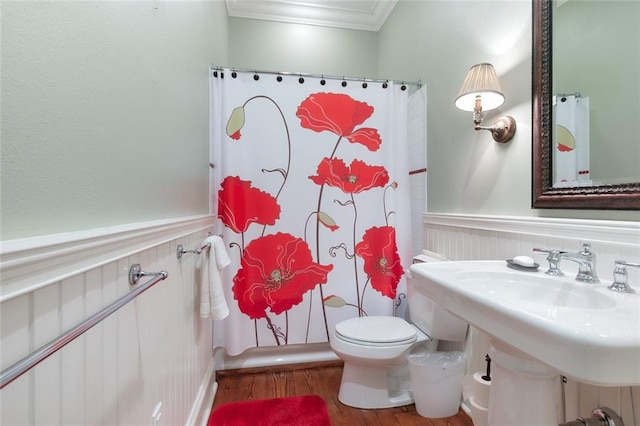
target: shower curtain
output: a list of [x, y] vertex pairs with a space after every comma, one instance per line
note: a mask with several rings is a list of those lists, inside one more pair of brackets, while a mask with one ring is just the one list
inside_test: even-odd
[[218, 218], [218, 231], [222, 236], [232, 263], [221, 272], [230, 315], [223, 320], [214, 322], [214, 347], [224, 347], [228, 355], [236, 355], [249, 348], [327, 342], [335, 324], [344, 319], [361, 316], [402, 314], [406, 308], [405, 270], [410, 266], [412, 253], [410, 227], [407, 138], [407, 91], [392, 82], [383, 83], [234, 71], [227, 69], [211, 69], [210, 80], [211, 118], [211, 181], [210, 208]]
[[589, 98], [572, 95], [554, 95], [555, 140], [552, 158], [554, 186], [572, 186], [590, 184], [589, 157]]

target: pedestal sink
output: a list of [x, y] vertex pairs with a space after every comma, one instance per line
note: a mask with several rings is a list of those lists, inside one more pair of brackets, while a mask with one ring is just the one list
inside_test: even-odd
[[640, 386], [640, 293], [630, 294], [617, 293], [606, 289], [610, 282], [588, 284], [575, 281], [571, 276], [553, 277], [536, 270], [519, 271], [508, 267], [506, 261], [453, 261], [447, 262], [414, 264], [410, 267], [415, 290], [425, 294], [439, 305], [489, 335], [492, 344], [491, 355], [495, 366], [492, 383], [489, 419], [490, 425], [556, 425], [563, 420], [559, 379], [563, 375], [581, 382], [602, 386]]

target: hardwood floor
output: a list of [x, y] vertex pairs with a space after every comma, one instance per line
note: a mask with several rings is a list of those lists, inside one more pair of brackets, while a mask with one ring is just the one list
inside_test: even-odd
[[389, 426], [399, 425], [406, 426], [418, 425], [425, 426], [473, 426], [471, 419], [461, 410], [456, 416], [440, 419], [427, 419], [417, 413], [413, 404], [407, 406], [388, 409], [366, 410], [349, 407], [338, 401], [338, 393], [342, 371], [342, 362], [295, 365], [260, 369], [219, 371], [217, 375], [218, 388], [213, 407], [229, 402], [254, 399], [261, 399], [311, 394], [317, 394], [325, 400], [333, 425], [338, 426], [346, 425]]

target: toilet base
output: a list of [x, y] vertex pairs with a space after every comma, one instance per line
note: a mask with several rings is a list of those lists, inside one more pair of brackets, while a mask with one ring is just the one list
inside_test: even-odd
[[408, 405], [414, 403], [410, 380], [408, 364], [406, 362], [400, 366], [387, 368], [363, 366], [345, 362], [343, 369], [341, 384], [338, 397], [339, 401], [346, 405], [357, 408], [369, 409], [388, 408]]

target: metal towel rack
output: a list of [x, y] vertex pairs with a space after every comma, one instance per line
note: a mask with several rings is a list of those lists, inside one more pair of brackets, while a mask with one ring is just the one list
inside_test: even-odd
[[178, 244], [176, 251], [177, 258], [179, 259], [181, 258], [183, 254], [190, 253], [201, 254], [204, 249], [208, 247], [210, 247], [210, 243], [207, 243], [196, 249], [190, 250], [186, 250], [182, 244]]
[[138, 263], [131, 266], [129, 273], [129, 281], [132, 286], [136, 285], [139, 279], [143, 276], [154, 276], [151, 280], [137, 287], [126, 295], [117, 300], [85, 320], [81, 323], [38, 349], [0, 373], [0, 390], [25, 373], [97, 324], [124, 305], [159, 282], [168, 277], [168, 272], [164, 270], [157, 272], [144, 272]]
[[[196, 249], [190, 250], [185, 249], [183, 244], [179, 244], [177, 247], [176, 252], [177, 258], [179, 259], [183, 256], [181, 255], [188, 253], [201, 254], [204, 249], [210, 247], [212, 243], [205, 243], [200, 247]], [[209, 233], [209, 237], [213, 234]], [[222, 238], [221, 234], [218, 236]]]

